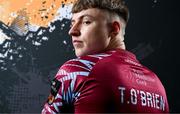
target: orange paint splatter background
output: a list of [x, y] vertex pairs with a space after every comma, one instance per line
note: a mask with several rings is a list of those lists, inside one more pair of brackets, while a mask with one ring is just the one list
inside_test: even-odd
[[15, 17], [17, 16], [18, 12], [24, 9], [26, 12], [29, 19], [29, 23], [34, 24], [40, 26], [47, 26], [48, 22], [52, 20], [56, 14], [57, 10], [63, 5], [70, 4], [74, 2], [74, 0], [0, 0], [0, 21], [4, 22], [5, 24], [10, 25]]

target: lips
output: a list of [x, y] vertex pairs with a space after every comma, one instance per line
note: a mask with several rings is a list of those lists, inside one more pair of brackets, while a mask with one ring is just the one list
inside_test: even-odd
[[73, 43], [82, 43], [82, 41], [78, 40], [73, 40]]
[[76, 47], [82, 46], [81, 45], [83, 42], [79, 40], [73, 40], [73, 45]]

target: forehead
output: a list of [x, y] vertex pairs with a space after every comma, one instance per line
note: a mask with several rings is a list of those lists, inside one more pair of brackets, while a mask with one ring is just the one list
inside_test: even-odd
[[107, 11], [96, 8], [88, 8], [90, 9], [83, 10], [79, 12], [75, 13], [72, 14], [72, 20], [82, 19], [83, 17], [87, 17], [97, 19], [103, 19], [108, 18], [108, 12]]

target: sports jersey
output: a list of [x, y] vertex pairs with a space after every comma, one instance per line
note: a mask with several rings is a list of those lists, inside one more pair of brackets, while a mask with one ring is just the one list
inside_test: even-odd
[[84, 56], [74, 59], [68, 61], [61, 66], [53, 81], [51, 85], [51, 91], [47, 101], [44, 106], [41, 114], [49, 114], [64, 113], [68, 112], [73, 113], [92, 113], [127, 112], [154, 112], [158, 113], [169, 112], [168, 102], [166, 95], [165, 90], [161, 82], [155, 73], [139, 63], [134, 54], [128, 51], [120, 49], [109, 51], [103, 53], [91, 55]]

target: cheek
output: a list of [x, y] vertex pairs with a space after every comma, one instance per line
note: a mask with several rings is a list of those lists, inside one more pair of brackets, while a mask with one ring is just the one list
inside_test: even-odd
[[83, 34], [82, 35], [84, 36], [82, 36], [84, 43], [88, 44], [94, 42], [95, 39], [96, 41], [96, 35], [94, 35], [98, 33], [94, 30], [95, 29], [88, 27], [90, 28], [87, 28], [83, 29]]
[[103, 27], [100, 25], [96, 25], [92, 26], [85, 28], [82, 29], [82, 33], [85, 33], [83, 34], [83, 38], [85, 45], [86, 45], [90, 48], [97, 47], [104, 45], [105, 45], [106, 40], [108, 37], [108, 32], [104, 26]]
[[[101, 38], [101, 36], [97, 33], [99, 32], [95, 31], [91, 30], [93, 31], [87, 33], [86, 36], [86, 38], [84, 40], [86, 44], [87, 45], [91, 48], [94, 47], [96, 47], [99, 42], [100, 42]], [[90, 47], [90, 46], [91, 46], [92, 47]]]

